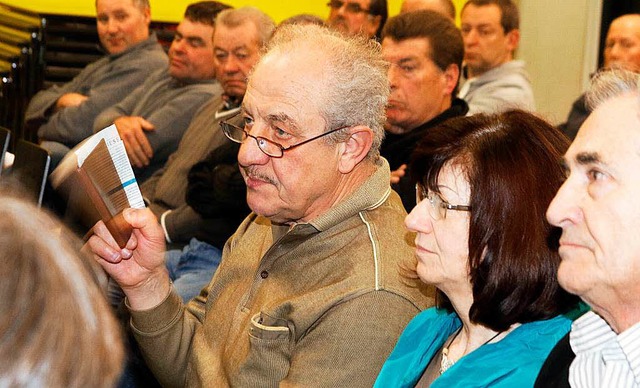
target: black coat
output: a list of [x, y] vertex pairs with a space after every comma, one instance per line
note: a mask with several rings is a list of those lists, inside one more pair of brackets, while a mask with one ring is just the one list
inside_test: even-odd
[[543, 365], [536, 381], [534, 387], [539, 388], [551, 388], [570, 387], [569, 382], [569, 367], [576, 356], [570, 347], [569, 340], [570, 331], [560, 340], [552, 350]]
[[199, 214], [203, 217], [203, 225], [194, 237], [222, 249], [227, 239], [232, 235], [243, 220], [251, 212], [246, 202], [246, 187], [237, 162], [237, 156], [240, 145], [229, 141], [223, 145], [217, 148], [208, 155], [206, 159], [194, 165], [188, 173], [188, 185], [186, 197], [186, 202]]

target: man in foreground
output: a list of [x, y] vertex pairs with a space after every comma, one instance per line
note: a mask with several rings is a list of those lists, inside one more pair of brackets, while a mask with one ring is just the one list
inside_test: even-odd
[[567, 173], [567, 179], [549, 206], [547, 218], [551, 224], [562, 228], [559, 251], [562, 261], [558, 271], [559, 284], [568, 291], [579, 296], [592, 310], [575, 321], [569, 334], [560, 341], [547, 360], [535, 385], [541, 387], [640, 387], [640, 264], [640, 240], [637, 236], [640, 225], [640, 106], [639, 74], [627, 71], [617, 70], [596, 75], [587, 94], [587, 103], [594, 110], [584, 123], [564, 157]]
[[346, 40], [338, 34], [317, 26], [286, 26], [276, 32], [267, 51], [255, 67], [249, 81], [242, 109], [244, 127], [225, 126], [226, 135], [241, 144], [238, 159], [247, 187], [247, 202], [253, 211], [225, 246], [222, 262], [209, 286], [185, 307], [172, 287], [163, 262], [164, 234], [150, 210], [126, 210], [123, 217], [136, 229], [126, 248], [120, 251], [102, 223], [97, 224], [89, 244], [97, 259], [124, 290], [131, 313], [133, 331], [152, 370], [164, 386], [262, 386], [322, 384], [328, 386], [371, 386], [403, 327], [419, 311], [434, 302], [430, 294], [415, 280], [398, 273], [405, 260], [413, 260], [412, 250], [401, 224], [405, 213], [398, 196], [389, 188], [389, 166], [377, 153], [383, 134], [384, 111], [388, 94], [386, 66], [374, 44], [354, 39]]

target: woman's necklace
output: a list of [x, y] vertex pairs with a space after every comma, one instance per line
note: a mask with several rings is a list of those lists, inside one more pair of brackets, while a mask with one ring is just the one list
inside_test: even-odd
[[[456, 332], [448, 344], [445, 345], [442, 350], [442, 355], [440, 367], [439, 371], [441, 375], [442, 374], [453, 365], [455, 364], [456, 360], [448, 358], [449, 348], [450, 346], [460, 333], [462, 325]], [[497, 333], [480, 346], [484, 346], [493, 340], [502, 333], [502, 331]]]

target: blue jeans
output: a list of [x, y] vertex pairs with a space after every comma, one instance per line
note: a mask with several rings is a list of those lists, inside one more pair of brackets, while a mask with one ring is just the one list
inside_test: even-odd
[[192, 238], [187, 246], [180, 250], [170, 250], [165, 253], [165, 262], [171, 278], [178, 293], [183, 299], [185, 303], [199, 294], [201, 289], [208, 285], [220, 263], [222, 253], [221, 250], [205, 242]]

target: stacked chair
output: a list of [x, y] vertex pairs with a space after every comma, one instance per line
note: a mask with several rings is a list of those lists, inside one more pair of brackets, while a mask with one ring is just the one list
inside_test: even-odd
[[39, 86], [38, 77], [42, 68], [42, 40], [40, 20], [36, 14], [4, 6], [0, 2], [0, 77], [2, 81], [0, 85], [0, 126], [7, 127], [13, 131], [15, 139], [22, 137], [21, 127], [24, 110], [29, 98]]

